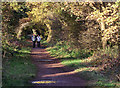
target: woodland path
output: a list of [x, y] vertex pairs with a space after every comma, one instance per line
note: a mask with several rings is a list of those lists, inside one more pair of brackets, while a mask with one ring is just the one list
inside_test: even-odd
[[57, 59], [50, 56], [50, 54], [44, 49], [46, 48], [33, 48], [31, 52], [31, 56], [32, 58], [33, 64], [35, 64], [37, 68], [37, 70], [36, 77], [31, 81], [51, 81], [55, 83], [48, 83], [32, 84], [35, 86], [81, 86], [81, 87], [86, 85], [86, 84], [85, 80], [84, 80], [79, 77], [78, 76], [74, 71], [67, 67], [66, 67], [59, 62], [61, 61]]

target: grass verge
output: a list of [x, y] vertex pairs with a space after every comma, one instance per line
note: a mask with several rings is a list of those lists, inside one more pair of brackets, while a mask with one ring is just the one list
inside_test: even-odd
[[32, 63], [30, 59], [30, 50], [32, 49], [25, 47], [24, 47], [19, 50], [15, 50], [18, 52], [13, 54], [15, 55], [12, 57], [7, 57], [3, 59], [3, 78], [2, 76], [3, 81], [2, 83], [3, 87], [6, 86], [26, 86], [31, 85], [28, 81], [33, 77], [35, 76], [36, 69], [34, 65]]
[[[115, 59], [113, 58], [116, 58], [118, 54], [116, 51], [117, 51], [117, 49], [116, 47], [112, 49], [113, 48], [108, 48], [105, 50], [103, 50], [101, 49], [95, 52], [88, 50], [82, 50], [76, 51], [75, 49], [70, 50], [70, 46], [69, 46], [65, 44], [61, 44], [59, 43], [54, 46], [48, 47], [47, 50], [51, 55], [52, 56], [56, 57], [56, 58], [60, 59], [62, 64], [69, 67], [74, 69], [74, 71], [80, 75], [80, 77], [88, 81], [88, 86], [94, 86], [103, 87], [118, 88], [120, 87], [120, 83], [118, 81], [114, 80], [116, 72], [115, 74], [115, 70], [110, 70], [115, 67], [111, 67], [111, 66], [113, 63]], [[117, 72], [119, 73], [119, 70], [116, 71]], [[107, 67], [106, 65], [107, 63]], [[108, 63], [109, 62], [111, 63]], [[106, 74], [103, 74], [104, 73]]]

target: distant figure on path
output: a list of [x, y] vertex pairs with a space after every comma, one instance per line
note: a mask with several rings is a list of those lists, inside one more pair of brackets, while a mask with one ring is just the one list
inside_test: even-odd
[[40, 42], [41, 38], [38, 34], [37, 39], [37, 47], [40, 47]]
[[33, 44], [33, 48], [35, 48], [36, 38], [35, 34], [33, 34], [32, 38]]

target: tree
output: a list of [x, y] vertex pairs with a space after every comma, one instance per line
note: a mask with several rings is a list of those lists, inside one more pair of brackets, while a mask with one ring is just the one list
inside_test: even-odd
[[47, 42], [50, 42], [52, 39], [54, 33], [52, 32], [54, 32], [53, 29], [55, 29], [51, 26], [54, 24], [57, 24], [57, 21], [56, 23], [54, 22], [58, 20], [58, 14], [61, 9], [60, 10], [60, 6], [59, 3], [45, 2], [44, 3], [40, 2], [39, 3], [37, 2], [33, 3], [27, 3], [27, 4], [31, 9], [32, 10], [27, 13], [32, 20], [32, 22], [36, 23], [40, 23], [42, 25], [46, 25], [47, 28], [49, 33], [48, 34]]
[[114, 4], [116, 3], [100, 2], [102, 3], [94, 3], [92, 4], [93, 6], [94, 11], [89, 15], [88, 15], [87, 19], [88, 18], [92, 19], [97, 20], [98, 23], [100, 24], [102, 36], [102, 42], [103, 48], [105, 48], [107, 44], [108, 39], [109, 40], [116, 41], [117, 37], [118, 36], [113, 36], [117, 34], [115, 33], [118, 33], [117, 28], [117, 23], [116, 25], [118, 18], [118, 14], [117, 16], [118, 9], [118, 5]]
[[77, 16], [76, 21], [78, 20], [78, 21], [83, 19], [90, 20], [94, 20], [99, 23], [102, 37], [101, 36], [102, 41], [102, 45], [104, 49], [105, 48], [107, 44], [107, 41], [110, 41], [111, 43], [117, 41], [117, 36], [116, 36], [118, 32], [117, 29], [117, 24], [116, 24], [118, 20], [119, 17], [118, 17], [117, 13], [119, 12], [118, 9], [118, 5], [114, 2], [79, 2], [75, 3], [69, 2], [71, 3], [64, 3], [64, 11], [68, 12], [71, 16], [75, 15]]
[[[7, 52], [12, 53], [8, 51], [10, 50], [7, 50], [9, 45], [9, 47], [12, 46], [13, 46], [13, 41], [14, 43], [17, 39], [16, 38], [16, 31], [15, 33], [16, 29], [16, 28], [19, 24], [19, 19], [24, 18], [22, 17], [27, 17], [27, 14], [25, 13], [27, 10], [26, 6], [25, 8], [25, 3], [17, 2], [12, 2], [14, 3], [8, 2], [2, 2], [2, 20], [3, 18], [2, 23], [2, 36], [3, 34], [2, 41], [3, 55], [4, 57]], [[16, 47], [15, 45], [14, 47]]]

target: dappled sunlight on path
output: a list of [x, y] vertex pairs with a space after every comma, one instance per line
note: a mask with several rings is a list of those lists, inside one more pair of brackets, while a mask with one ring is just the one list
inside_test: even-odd
[[44, 66], [47, 68], [54, 68], [59, 67], [63, 67], [65, 66], [60, 63], [54, 63], [52, 64], [45, 64]]
[[[31, 55], [33, 63], [36, 65], [37, 69], [36, 77], [31, 81], [38, 81], [38, 80], [40, 81], [39, 84], [33, 84], [36, 86], [85, 86], [86, 84], [86, 82], [84, 80], [77, 76], [77, 71], [71, 70], [70, 68], [66, 67], [60, 63], [60, 60], [50, 56], [50, 54], [43, 48], [33, 48], [31, 52]], [[55, 81], [55, 83], [47, 83], [41, 84], [44, 82], [41, 80], [51, 81]]]
[[68, 72], [58, 73], [46, 75], [41, 76], [43, 77], [52, 77], [65, 75], [69, 75], [77, 73], [78, 72], [72, 71], [70, 72]]

